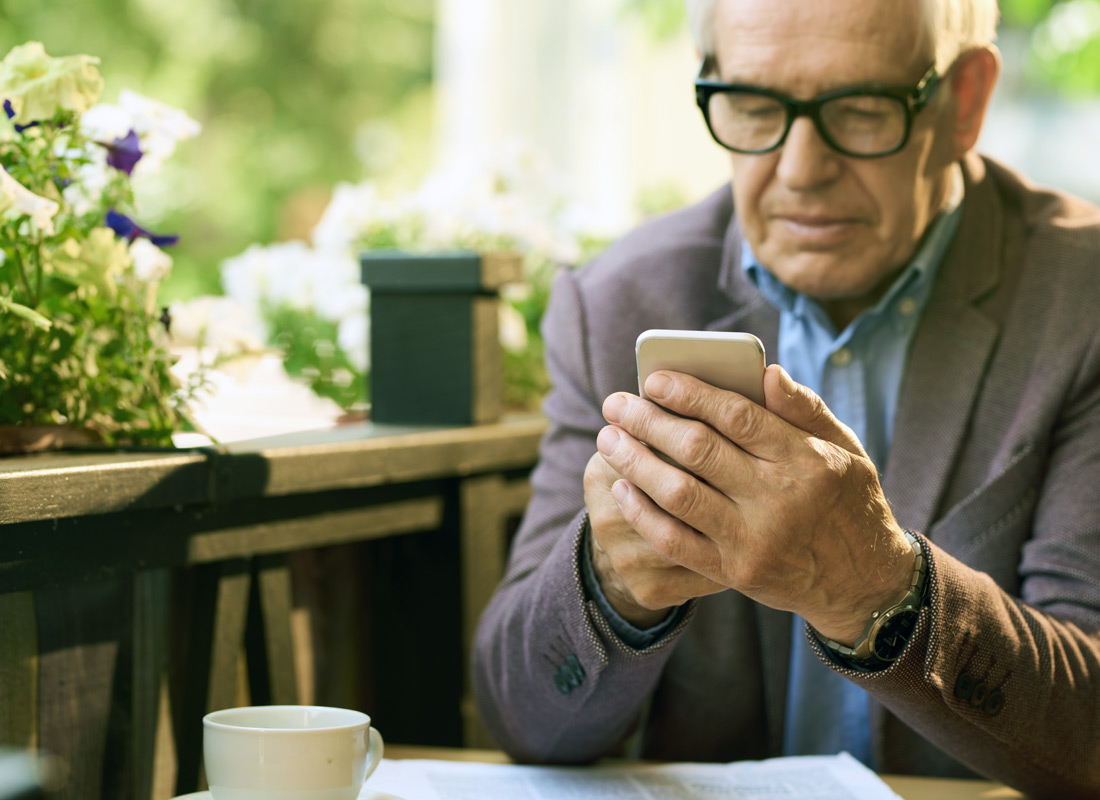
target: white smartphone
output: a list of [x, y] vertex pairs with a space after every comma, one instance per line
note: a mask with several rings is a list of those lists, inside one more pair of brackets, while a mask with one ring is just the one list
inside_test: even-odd
[[766, 364], [764, 346], [756, 336], [748, 333], [651, 329], [640, 334], [636, 343], [636, 354], [640, 397], [645, 397], [644, 386], [645, 380], [652, 372], [664, 369], [688, 374], [719, 388], [736, 392], [764, 406], [763, 378]]

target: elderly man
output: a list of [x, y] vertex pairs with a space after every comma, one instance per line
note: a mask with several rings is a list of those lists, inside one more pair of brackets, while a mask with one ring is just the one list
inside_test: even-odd
[[[475, 683], [484, 719], [503, 747], [520, 759], [556, 762], [585, 761], [616, 751], [675, 760], [726, 760], [847, 750], [880, 771], [951, 775], [982, 773], [1041, 797], [1100, 797], [1100, 325], [1100, 212], [1079, 200], [1040, 190], [973, 151], [999, 69], [993, 0], [689, 0], [689, 14], [703, 60], [695, 91], [711, 133], [731, 153], [733, 183], [698, 205], [639, 229], [583, 270], [560, 276], [544, 325], [553, 389], [544, 406], [551, 423], [533, 479], [535, 495], [514, 544], [507, 574], [481, 623], [475, 654]], [[765, 408], [677, 373], [657, 373], [637, 397], [632, 344], [647, 327], [755, 332], [776, 362], [765, 371]]]

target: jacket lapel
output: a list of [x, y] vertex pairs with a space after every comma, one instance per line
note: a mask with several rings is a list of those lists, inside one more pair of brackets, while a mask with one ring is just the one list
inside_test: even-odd
[[965, 199], [958, 232], [946, 255], [912, 346], [896, 412], [893, 438], [884, 478], [884, 489], [901, 526], [927, 532], [932, 522], [968, 426], [968, 422], [1000, 330], [999, 323], [980, 310], [976, 304], [1000, 284], [1004, 260], [1004, 209], [1000, 198], [979, 157], [973, 155], [964, 162]]

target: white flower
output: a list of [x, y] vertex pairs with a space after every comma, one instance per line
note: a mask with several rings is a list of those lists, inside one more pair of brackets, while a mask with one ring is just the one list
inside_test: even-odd
[[334, 256], [318, 252], [314, 261], [317, 271], [313, 276], [314, 282], [310, 288], [313, 309], [322, 318], [336, 322], [352, 316], [361, 316], [366, 314], [368, 306], [368, 290], [360, 281], [358, 262], [354, 258]]
[[427, 245], [445, 246], [461, 239], [483, 239], [535, 253], [556, 261], [567, 261], [578, 252], [575, 235], [560, 224], [561, 211], [569, 205], [570, 197], [564, 185], [554, 174], [545, 156], [529, 147], [514, 142], [483, 150], [430, 175], [416, 192], [415, 201], [428, 225], [425, 235]]
[[145, 238], [137, 238], [130, 245], [130, 253], [133, 260], [133, 267], [135, 275], [143, 282], [147, 283], [160, 281], [170, 273], [173, 263], [171, 256]]
[[30, 218], [32, 227], [48, 235], [52, 235], [54, 231], [52, 218], [59, 212], [59, 204], [36, 194], [27, 189], [10, 175], [7, 170], [0, 166], [0, 212], [12, 219], [24, 214]]
[[314, 311], [322, 318], [337, 322], [349, 316], [364, 314], [367, 306], [366, 289], [360, 284], [358, 263], [350, 250], [332, 252], [310, 248], [305, 242], [294, 241], [266, 246], [253, 245], [243, 253], [222, 263], [222, 283], [226, 293], [258, 318], [262, 318], [265, 312], [286, 305], [297, 309]]
[[82, 216], [98, 208], [103, 192], [107, 187], [115, 170], [107, 164], [107, 153], [105, 149], [96, 145], [90, 145], [82, 157], [88, 161], [79, 166], [72, 182], [62, 192], [65, 199], [70, 205], [75, 216]]
[[312, 233], [312, 240], [316, 248], [338, 252], [345, 251], [353, 254], [353, 245], [372, 224], [392, 222], [401, 217], [404, 210], [394, 203], [384, 200], [373, 183], [366, 182], [355, 185], [342, 183], [335, 187], [332, 198]]
[[369, 354], [370, 330], [368, 313], [364, 313], [348, 315], [340, 323], [338, 328], [337, 343], [354, 367], [361, 373], [365, 373], [369, 367]]
[[502, 345], [507, 351], [515, 353], [521, 352], [526, 348], [528, 341], [526, 321], [517, 309], [507, 302], [500, 302], [499, 307], [499, 339]]
[[41, 42], [31, 41], [13, 48], [0, 63], [0, 95], [9, 101], [16, 114], [12, 122], [24, 125], [35, 121], [51, 119], [60, 108], [78, 113], [85, 112], [98, 98], [103, 86], [103, 80], [96, 66], [100, 59], [85, 55], [51, 58], [45, 51]]
[[243, 253], [222, 263], [222, 282], [227, 295], [233, 298], [245, 308], [260, 316], [266, 304], [273, 307], [286, 303], [299, 308], [309, 307], [308, 281], [309, 275], [308, 263], [312, 258], [312, 252], [305, 243], [297, 241], [266, 246], [252, 245]]
[[135, 174], [156, 171], [167, 158], [171, 156], [179, 142], [197, 135], [201, 130], [200, 124], [180, 110], [143, 96], [130, 90], [125, 89], [121, 91], [118, 105], [99, 103], [82, 116], [81, 126], [91, 138], [108, 142], [124, 136], [132, 129], [138, 134], [143, 155], [135, 168]]
[[91, 138], [103, 141], [110, 141], [116, 138], [124, 137], [133, 126], [134, 121], [131, 115], [119, 105], [106, 103], [99, 103], [87, 111], [81, 118], [80, 124], [85, 134]]
[[170, 306], [171, 334], [174, 345], [192, 346], [212, 349], [218, 355], [230, 357], [246, 353], [255, 353], [263, 350], [263, 342], [253, 317], [231, 298], [218, 296], [200, 296], [187, 301], [174, 303]]

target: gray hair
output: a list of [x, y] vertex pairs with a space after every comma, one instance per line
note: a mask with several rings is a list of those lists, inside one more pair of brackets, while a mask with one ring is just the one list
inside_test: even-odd
[[[932, 51], [937, 71], [942, 75], [960, 54], [968, 50], [991, 45], [995, 39], [999, 15], [997, 0], [918, 0], [923, 6], [924, 30], [916, 46]], [[713, 55], [715, 50], [713, 24], [714, 8], [717, 0], [685, 0], [688, 24], [697, 48], [705, 56]], [[931, 47], [925, 46], [931, 38]]]

